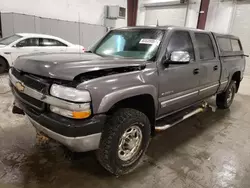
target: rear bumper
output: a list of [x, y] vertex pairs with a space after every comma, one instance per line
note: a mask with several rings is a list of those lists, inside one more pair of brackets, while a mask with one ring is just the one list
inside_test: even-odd
[[52, 131], [41, 125], [37, 122], [33, 120], [33, 119], [29, 117], [30, 120], [32, 124], [36, 129], [36, 130], [40, 131], [49, 137], [57, 141], [66, 146], [73, 151], [79, 152], [83, 152], [87, 151], [94, 150], [98, 149], [100, 140], [101, 138], [101, 133], [98, 133], [85, 136], [75, 137], [67, 137]]

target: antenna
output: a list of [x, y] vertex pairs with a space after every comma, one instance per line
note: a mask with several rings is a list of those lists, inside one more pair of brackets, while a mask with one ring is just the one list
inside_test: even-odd
[[159, 26], [159, 23], [157, 18], [157, 21], [156, 26]]

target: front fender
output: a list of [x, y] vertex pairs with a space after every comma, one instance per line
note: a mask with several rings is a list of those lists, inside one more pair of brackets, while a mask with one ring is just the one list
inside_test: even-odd
[[5, 54], [4, 52], [0, 52], [0, 57], [6, 60], [9, 66], [12, 66], [11, 55], [9, 54]]
[[128, 98], [140, 95], [148, 94], [151, 95], [154, 101], [155, 109], [157, 109], [157, 89], [152, 85], [141, 85], [139, 86], [135, 86], [118, 90], [115, 91], [104, 96], [102, 100], [97, 111], [97, 113], [104, 113], [108, 111], [113, 106], [120, 101]]

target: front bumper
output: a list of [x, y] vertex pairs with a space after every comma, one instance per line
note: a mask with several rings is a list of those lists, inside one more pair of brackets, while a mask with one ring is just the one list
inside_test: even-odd
[[[49, 137], [61, 143], [66, 146], [70, 149], [74, 151], [81, 152], [98, 149], [102, 130], [106, 119], [106, 115], [102, 114], [93, 116], [86, 119], [72, 119], [58, 115], [48, 110], [49, 105], [53, 105], [58, 106], [71, 110], [80, 110], [82, 106], [81, 104], [73, 103], [69, 102], [50, 96], [44, 94], [32, 88], [27, 86], [10, 73], [10, 85], [12, 89], [13, 94], [15, 97], [15, 102], [17, 107], [23, 110], [25, 114], [29, 117], [30, 121], [37, 130], [42, 132]], [[16, 83], [21, 83], [23, 87], [23, 91], [16, 87]], [[40, 105], [40, 109], [36, 107]]]
[[78, 152], [83, 152], [93, 150], [95, 150], [99, 148], [99, 144], [101, 137], [101, 133], [98, 133], [85, 136], [75, 137], [67, 137], [52, 131], [41, 125], [37, 122], [33, 120], [33, 119], [29, 117], [30, 120], [32, 124], [36, 129], [36, 130], [40, 131], [49, 137], [55, 140], [68, 147], [70, 150]]

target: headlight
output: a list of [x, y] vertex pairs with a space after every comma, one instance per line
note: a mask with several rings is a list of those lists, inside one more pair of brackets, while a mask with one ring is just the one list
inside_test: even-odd
[[83, 109], [80, 111], [72, 111], [64, 109], [54, 106], [51, 105], [50, 108], [51, 111], [57, 114], [67, 117], [75, 119], [83, 119], [89, 117], [91, 114], [90, 104], [89, 103], [85, 103], [87, 104], [84, 104]]
[[51, 88], [50, 89], [50, 94], [53, 96], [70, 101], [77, 102], [87, 102], [91, 101], [90, 95], [88, 91], [84, 91], [73, 88], [63, 86], [55, 84], [52, 84]]

